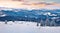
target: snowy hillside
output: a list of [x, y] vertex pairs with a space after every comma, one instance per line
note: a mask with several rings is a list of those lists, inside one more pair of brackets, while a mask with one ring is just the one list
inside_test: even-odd
[[9, 9], [5, 8], [3, 9], [2, 7], [0, 10], [0, 33], [59, 33], [60, 31], [60, 9], [53, 9], [55, 10], [47, 9], [30, 9], [32, 10], [24, 9], [20, 9], [16, 8], [18, 9], [8, 8]]
[[[23, 22], [23, 21], [19, 21], [20, 22], [17, 21], [13, 23], [13, 22], [10, 21], [10, 22], [8, 22], [8, 24], [4, 24], [4, 22], [3, 23], [2, 22], [0, 22], [0, 33], [60, 33], [60, 27], [47, 27], [47, 26], [46, 27], [38, 26], [36, 25], [36, 23], [32, 23], [32, 22]], [[18, 23], [17, 22], [18, 22]]]

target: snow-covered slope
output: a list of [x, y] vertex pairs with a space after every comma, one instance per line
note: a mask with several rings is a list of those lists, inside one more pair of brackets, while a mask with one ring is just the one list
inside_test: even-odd
[[5, 24], [1, 22], [0, 23], [0, 33], [60, 33], [60, 27], [46, 27], [36, 26], [36, 23], [28, 22], [24, 23], [26, 22], [19, 21], [18, 23], [18, 21], [14, 22], [14, 23], [10, 21], [10, 22], [7, 23], [9, 24]]

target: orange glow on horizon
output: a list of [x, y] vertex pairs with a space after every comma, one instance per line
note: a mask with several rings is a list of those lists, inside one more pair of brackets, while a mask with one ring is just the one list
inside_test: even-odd
[[[10, 1], [0, 1], [0, 8], [2, 6], [7, 7], [14, 8], [18, 7], [16, 8], [25, 7], [32, 7], [30, 8], [35, 7], [37, 7], [42, 8], [46, 6], [49, 6], [44, 3], [42, 4], [37, 4], [33, 2], [34, 3], [24, 4], [25, 2], [14, 1], [8, 0]], [[52, 5], [59, 7], [60, 7], [60, 4], [52, 3]], [[27, 3], [27, 2], [26, 1], [26, 3]]]

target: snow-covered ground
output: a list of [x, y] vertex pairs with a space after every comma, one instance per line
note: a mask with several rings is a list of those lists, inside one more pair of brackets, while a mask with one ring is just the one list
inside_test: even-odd
[[8, 24], [3, 23], [5, 22], [0, 22], [0, 33], [60, 33], [60, 27], [49, 27], [45, 26], [47, 27], [37, 26], [37, 23], [29, 22], [20, 21], [16, 21], [14, 22], [10, 21], [9, 23], [8, 21]]

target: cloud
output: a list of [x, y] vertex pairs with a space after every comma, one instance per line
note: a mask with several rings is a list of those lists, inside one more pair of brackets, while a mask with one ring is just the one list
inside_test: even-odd
[[26, 8], [31, 9], [37, 9], [41, 8], [50, 9], [60, 8], [60, 4], [54, 3], [42, 2], [24, 2], [12, 1], [3, 1], [1, 2], [0, 0], [0, 7], [4, 7], [13, 8], [21, 8], [28, 9]]

